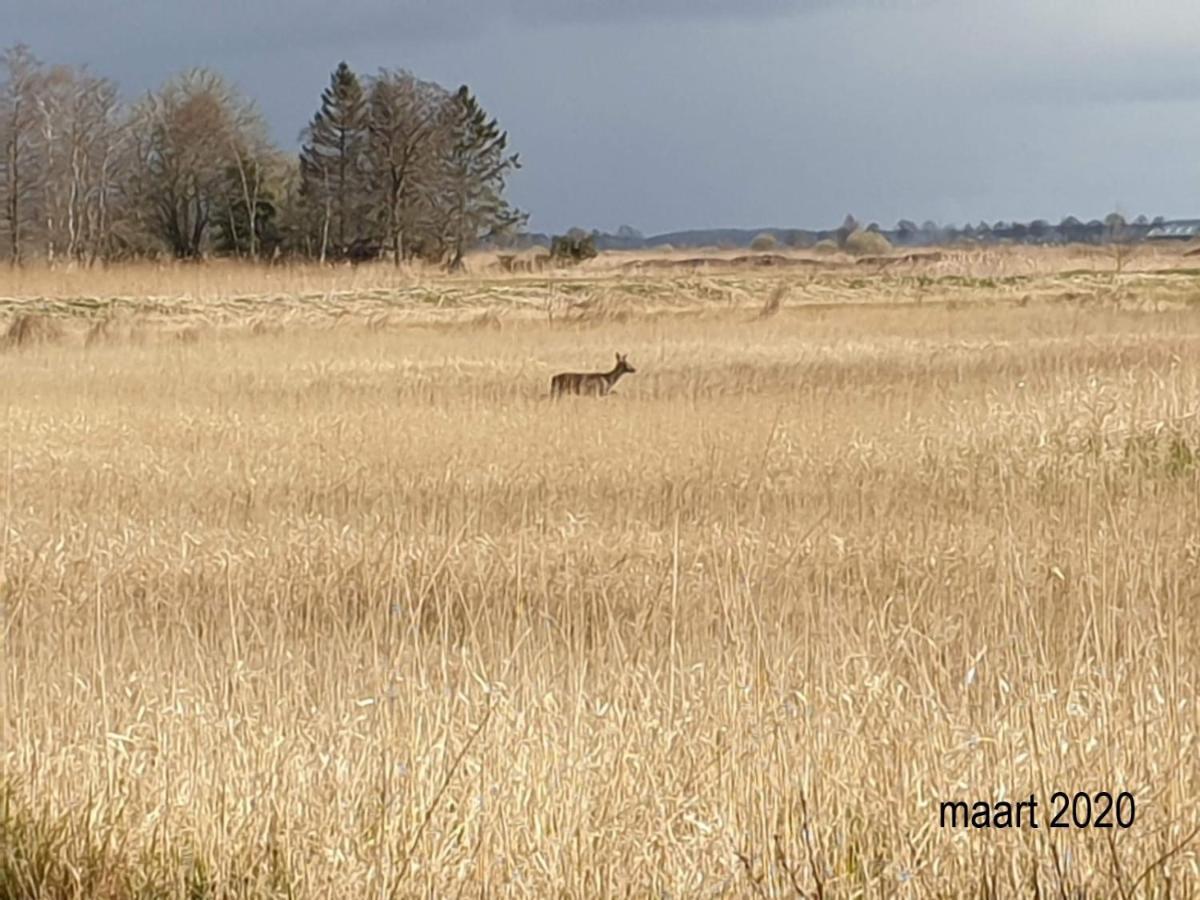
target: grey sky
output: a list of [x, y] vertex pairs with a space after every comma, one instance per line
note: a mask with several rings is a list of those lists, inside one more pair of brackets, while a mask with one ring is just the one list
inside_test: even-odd
[[1200, 215], [1200, 8], [1191, 0], [613, 0], [289, 0], [192, 0], [0, 0], [0, 42], [26, 41], [47, 62], [85, 62], [135, 95], [182, 68], [205, 64], [225, 73], [257, 100], [281, 145], [290, 146], [314, 109], [329, 72], [343, 57], [360, 72], [399, 66], [452, 87], [466, 81], [507, 129], [526, 166], [513, 183], [513, 195], [539, 231], [632, 224], [648, 233], [692, 227], [831, 226], [850, 211], [863, 221], [1021, 219], [1101, 216], [1115, 207], [1128, 214]]

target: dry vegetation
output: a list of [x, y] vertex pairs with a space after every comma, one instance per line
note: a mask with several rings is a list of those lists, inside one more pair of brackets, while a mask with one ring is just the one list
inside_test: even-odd
[[[1188, 896], [1197, 882], [1200, 572], [1199, 278], [1177, 264], [1087, 265], [1025, 257], [960, 259], [865, 274], [836, 262], [820, 269], [637, 273], [608, 258], [569, 276], [444, 278], [381, 271], [156, 273], [3, 276], [0, 404], [0, 897], [460, 896], [669, 897]], [[1138, 815], [1130, 830], [943, 832], [938, 800], [1043, 797], [1055, 789], [1132, 791]], [[554, 370], [607, 366], [618, 348], [639, 368], [609, 399], [551, 402], [544, 395]]]

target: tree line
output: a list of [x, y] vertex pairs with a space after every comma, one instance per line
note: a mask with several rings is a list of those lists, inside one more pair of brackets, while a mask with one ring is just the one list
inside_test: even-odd
[[1056, 224], [1043, 219], [1037, 219], [1027, 223], [999, 221], [990, 224], [983, 220], [977, 225], [968, 223], [960, 227], [953, 225], [941, 225], [928, 221], [921, 225], [909, 220], [901, 220], [889, 235], [895, 243], [903, 245], [940, 244], [964, 242], [991, 243], [1055, 244], [1086, 243], [1090, 244], [1127, 243], [1142, 240], [1152, 230], [1166, 222], [1161, 215], [1152, 220], [1142, 214], [1129, 221], [1120, 213], [1114, 211], [1101, 220], [1084, 221], [1069, 215]]
[[387, 258], [399, 263], [417, 258], [459, 268], [467, 250], [481, 241], [511, 234], [528, 218], [505, 197], [506, 181], [520, 165], [506, 134], [465, 85], [454, 92], [400, 69], [384, 69], [364, 78], [343, 63], [336, 68], [302, 137], [300, 154], [288, 154], [273, 144], [257, 106], [214, 70], [198, 69], [180, 73], [133, 103], [124, 103], [114, 82], [80, 67], [44, 64], [24, 45], [15, 45], [0, 55], [0, 256], [15, 265], [34, 260], [88, 264], [125, 258], [168, 257], [184, 260], [223, 256], [254, 260], [295, 257], [329, 261]]

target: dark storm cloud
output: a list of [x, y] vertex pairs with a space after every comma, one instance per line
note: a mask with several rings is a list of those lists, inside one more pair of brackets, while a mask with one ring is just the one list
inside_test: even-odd
[[[834, 0], [589, 0], [580, 3], [555, 0], [360, 0], [333, 4], [325, 0], [264, 0], [241, 2], [155, 2], [148, 0], [45, 0], [37, 4], [4, 2], [6, 25], [19, 35], [54, 36], [59, 41], [83, 48], [100, 39], [119, 37], [182, 47], [206, 40], [218, 40], [223, 47], [262, 47], [264, 42], [294, 41], [304, 46], [325, 45], [377, 38], [382, 32], [405, 40], [444, 39], [479, 34], [497, 26], [527, 26], [624, 23], [664, 19], [684, 21], [708, 18], [752, 19], [761, 16], [789, 14], [825, 7]], [[85, 13], [88, 28], [66, 28], [72, 20], [78, 26], [81, 13]]]
[[650, 0], [534, 0], [397, 2], [393, 0], [253, 0], [190, 3], [141, 0], [44, 0], [39, 4], [0, 0], [0, 41], [25, 40], [46, 60], [89, 63], [136, 94], [185, 66], [208, 65], [227, 74], [258, 101], [280, 143], [293, 144], [334, 64], [344, 58], [362, 72], [398, 65], [448, 85], [469, 82], [508, 129], [526, 164], [512, 188], [538, 229], [631, 224], [650, 230], [719, 225], [812, 225], [836, 223], [847, 212], [888, 223], [901, 217], [967, 220], [1101, 215], [1118, 205], [1126, 213], [1200, 214], [1200, 105], [1200, 69], [1193, 58], [1200, 43], [1200, 14], [1192, 0], [827, 0]]

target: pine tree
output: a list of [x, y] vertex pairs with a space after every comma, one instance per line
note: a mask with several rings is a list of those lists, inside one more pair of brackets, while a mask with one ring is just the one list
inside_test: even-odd
[[520, 167], [518, 154], [507, 154], [507, 132], [501, 131], [495, 118], [490, 119], [466, 86], [462, 86], [453, 98], [450, 111], [452, 136], [446, 166], [447, 238], [452, 255], [449, 265], [452, 270], [461, 268], [465, 252], [478, 241], [504, 232], [526, 221], [527, 215], [512, 207], [503, 195], [508, 174]]
[[301, 193], [320, 225], [318, 243], [322, 261], [328, 256], [345, 257], [365, 235], [365, 157], [368, 135], [367, 107], [364, 92], [358, 77], [343, 61], [332, 74], [329, 87], [322, 92], [320, 108], [305, 131], [301, 155]]

